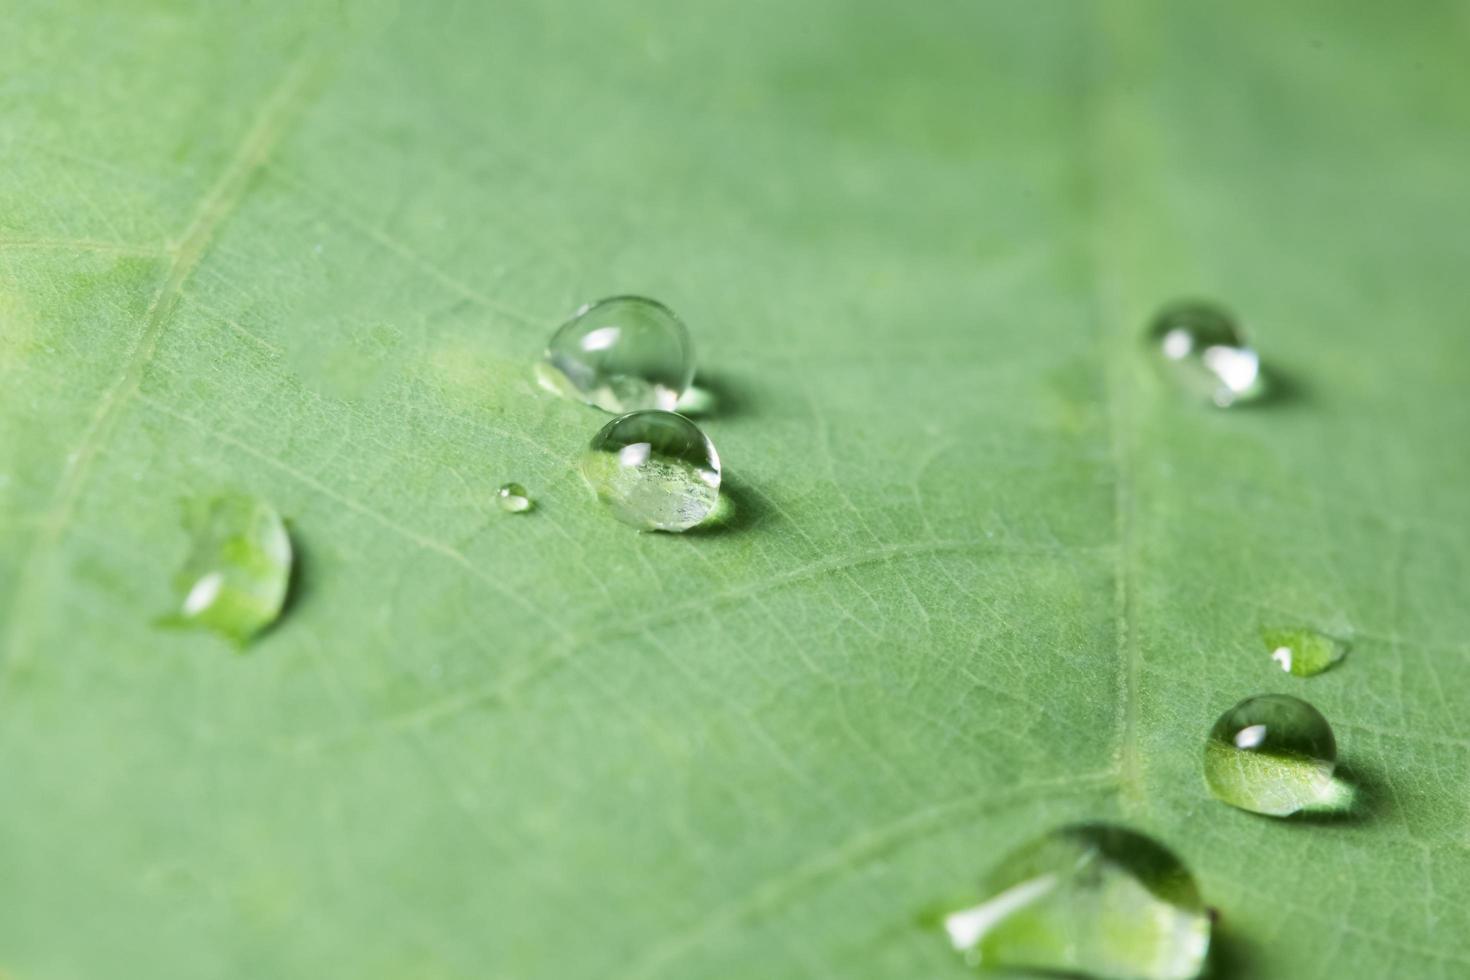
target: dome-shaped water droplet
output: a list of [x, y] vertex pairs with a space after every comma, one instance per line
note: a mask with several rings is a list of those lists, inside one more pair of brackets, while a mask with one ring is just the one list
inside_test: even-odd
[[1346, 787], [1334, 778], [1337, 746], [1329, 724], [1320, 712], [1305, 701], [1287, 695], [1269, 694], [1246, 699], [1224, 713], [1214, 725], [1205, 746], [1204, 773], [1210, 791], [1217, 798], [1233, 806], [1266, 815], [1286, 816], [1304, 809], [1334, 809], [1345, 803]]
[[1150, 838], [1127, 829], [1105, 824], [1082, 824], [1053, 831], [1012, 852], [984, 879], [975, 905], [948, 915], [943, 922], [953, 945], [972, 964], [988, 970], [1023, 971], [1114, 980], [1190, 980], [1201, 973], [1209, 945], [1212, 921], [1191, 875], [1175, 855]]
[[718, 501], [722, 469], [715, 447], [695, 424], [683, 416], [667, 411], [650, 410], [629, 413], [611, 421], [595, 435], [581, 461], [582, 474], [597, 494], [623, 523], [645, 530], [684, 531], [700, 523], [713, 512]]
[[501, 486], [496, 492], [497, 502], [502, 510], [509, 513], [523, 513], [531, 509], [533, 504], [525, 488], [520, 483], [510, 482]]
[[694, 376], [694, 357], [688, 332], [682, 321], [668, 308], [654, 300], [635, 296], [618, 296], [585, 305], [551, 337], [537, 374], [542, 384], [557, 393], [617, 413], [646, 409], [673, 410]]
[[1303, 677], [1313, 676], [1328, 669], [1343, 659], [1347, 651], [1346, 644], [1322, 633], [1306, 628], [1269, 627], [1261, 629], [1261, 637], [1271, 658], [1286, 672]]
[[241, 646], [277, 619], [288, 591], [293, 554], [290, 540], [279, 513], [266, 502], [246, 495], [232, 494], [209, 500], [191, 501], [186, 505], [185, 524], [191, 535], [190, 551], [174, 582], [179, 598], [178, 611], [162, 620], [164, 625], [195, 626], [211, 629]]
[[1149, 328], [1148, 336], [1169, 376], [1190, 394], [1223, 407], [1254, 399], [1265, 392], [1258, 354], [1249, 345], [1231, 314], [1213, 305], [1197, 302], [1171, 304], [1158, 314]]

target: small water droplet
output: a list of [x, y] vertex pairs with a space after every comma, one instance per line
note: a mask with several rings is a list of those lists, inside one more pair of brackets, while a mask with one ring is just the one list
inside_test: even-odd
[[523, 513], [532, 509], [533, 503], [524, 487], [520, 484], [515, 482], [508, 482], [499, 488], [496, 495], [498, 504], [501, 509], [509, 513]]
[[1270, 816], [1286, 816], [1304, 809], [1321, 810], [1343, 809], [1350, 800], [1351, 789], [1333, 776], [1336, 764], [1335, 740], [1328, 721], [1309, 703], [1288, 695], [1270, 694], [1247, 698], [1223, 714], [1213, 727], [1205, 746], [1204, 775], [1212, 795], [1233, 806]]
[[1185, 390], [1222, 408], [1261, 397], [1265, 389], [1259, 358], [1255, 350], [1250, 347], [1232, 315], [1219, 307], [1199, 302], [1180, 302], [1166, 307], [1153, 319], [1148, 335], [1169, 375]]
[[180, 598], [177, 612], [160, 620], [163, 625], [208, 627], [241, 646], [278, 618], [288, 590], [293, 556], [290, 539], [279, 513], [265, 501], [240, 494], [231, 494], [208, 500], [186, 502], [185, 525], [192, 538], [188, 557], [173, 583]]
[[694, 359], [691, 341], [685, 325], [671, 310], [654, 300], [635, 296], [618, 296], [585, 305], [552, 336], [537, 371], [540, 384], [557, 393], [618, 414], [643, 409], [673, 410], [694, 377]]
[[1329, 636], [1307, 628], [1266, 627], [1261, 629], [1261, 637], [1272, 659], [1286, 672], [1305, 677], [1316, 675], [1332, 667], [1343, 659], [1347, 651], [1346, 644]]
[[1082, 824], [1057, 829], [1011, 852], [983, 881], [975, 904], [947, 916], [943, 922], [952, 944], [970, 964], [990, 970], [1042, 972], [1111, 980], [1125, 978], [1148, 980], [1190, 980], [1201, 973], [1210, 941], [1211, 919], [1191, 874], [1174, 854], [1147, 836], [1108, 824]]
[[699, 524], [714, 511], [720, 496], [721, 464], [714, 446], [693, 421], [669, 411], [646, 410], [619, 416], [598, 432], [583, 455], [581, 467], [584, 478], [620, 521], [641, 529], [680, 532]]

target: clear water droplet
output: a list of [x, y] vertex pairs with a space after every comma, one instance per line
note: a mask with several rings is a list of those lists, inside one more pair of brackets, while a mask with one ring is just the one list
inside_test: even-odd
[[1149, 329], [1148, 336], [1168, 374], [1178, 385], [1191, 394], [1223, 408], [1260, 397], [1266, 391], [1258, 355], [1249, 345], [1232, 315], [1219, 307], [1199, 302], [1181, 302], [1166, 307], [1156, 316]]
[[498, 506], [504, 511], [510, 513], [523, 513], [529, 511], [534, 505], [526, 490], [521, 484], [514, 482], [508, 482], [498, 489], [496, 494]]
[[618, 414], [646, 409], [672, 410], [692, 381], [695, 367], [691, 341], [685, 325], [669, 308], [651, 299], [634, 296], [617, 296], [585, 305], [550, 338], [543, 361], [538, 365], [538, 378], [543, 386], [559, 394]]
[[1190, 980], [1201, 973], [1210, 941], [1211, 920], [1191, 874], [1174, 854], [1147, 836], [1108, 824], [1081, 824], [1055, 830], [1013, 851], [983, 880], [977, 903], [947, 916], [943, 923], [953, 945], [971, 964], [988, 970], [1031, 971], [1111, 980], [1125, 978], [1149, 980]]
[[672, 412], [651, 410], [630, 413], [613, 420], [596, 434], [583, 456], [581, 467], [584, 478], [620, 521], [641, 529], [680, 532], [699, 524], [714, 511], [719, 499], [721, 464], [713, 444], [691, 420]]
[[1328, 721], [1309, 703], [1288, 695], [1270, 694], [1247, 698], [1223, 714], [1212, 728], [1204, 751], [1204, 775], [1212, 795], [1224, 802], [1251, 812], [1284, 817], [1302, 810], [1330, 810], [1343, 808], [1350, 800], [1350, 789], [1334, 776], [1336, 761], [1335, 740]]
[[179, 596], [178, 611], [160, 621], [165, 625], [210, 628], [241, 647], [278, 618], [289, 587], [293, 554], [290, 539], [279, 513], [267, 502], [241, 494], [230, 494], [211, 499], [186, 502], [185, 525], [191, 536], [190, 551], [173, 584]]
[[1347, 645], [1339, 640], [1308, 628], [1268, 627], [1261, 629], [1261, 637], [1272, 659], [1286, 672], [1303, 677], [1313, 676], [1330, 668], [1342, 660], [1347, 652]]

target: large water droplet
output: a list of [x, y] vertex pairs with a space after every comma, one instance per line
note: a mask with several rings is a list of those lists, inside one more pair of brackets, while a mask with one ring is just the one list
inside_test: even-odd
[[1248, 344], [1233, 317], [1221, 308], [1201, 302], [1183, 302], [1169, 305], [1157, 315], [1149, 329], [1148, 335], [1169, 375], [1190, 394], [1223, 407], [1257, 398], [1265, 392], [1258, 354]]
[[673, 410], [694, 376], [694, 357], [688, 331], [680, 319], [664, 305], [641, 296], [618, 296], [585, 305], [551, 337], [537, 375], [543, 385], [560, 394], [617, 413], [646, 409]]
[[212, 499], [187, 502], [184, 523], [191, 536], [190, 552], [173, 583], [180, 597], [178, 611], [162, 620], [163, 624], [209, 628], [242, 646], [277, 619], [286, 598], [293, 559], [291, 542], [279, 513], [267, 502], [241, 494], [231, 494]]
[[1261, 637], [1272, 659], [1285, 671], [1298, 676], [1306, 677], [1318, 674], [1328, 669], [1343, 659], [1347, 651], [1346, 644], [1329, 636], [1307, 628], [1268, 627], [1261, 630]]
[[526, 490], [520, 483], [510, 482], [501, 486], [496, 493], [497, 503], [502, 510], [509, 513], [523, 513], [530, 510], [534, 505]]
[[680, 532], [697, 525], [712, 513], [719, 499], [721, 464], [713, 444], [693, 422], [673, 412], [652, 410], [629, 413], [613, 420], [596, 434], [582, 458], [581, 471], [591, 487], [621, 521], [641, 529]]
[[1192, 876], [1175, 855], [1150, 838], [1127, 829], [1107, 824], [1083, 824], [1056, 829], [1009, 854], [984, 880], [976, 905], [946, 916], [945, 927], [955, 948], [973, 965], [996, 970], [1021, 970], [1114, 980], [1189, 980], [1200, 974], [1210, 942], [1211, 921]]
[[1350, 801], [1350, 790], [1334, 776], [1337, 749], [1331, 728], [1324, 716], [1308, 703], [1289, 695], [1270, 694], [1248, 698], [1224, 713], [1213, 726], [1205, 747], [1204, 774], [1211, 793], [1224, 802], [1249, 811], [1274, 816], [1285, 816], [1305, 809], [1324, 810], [1339, 809]]

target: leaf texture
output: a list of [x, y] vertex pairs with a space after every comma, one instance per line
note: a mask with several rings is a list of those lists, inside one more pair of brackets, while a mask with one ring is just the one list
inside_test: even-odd
[[[0, 818], [0, 970], [15, 980], [115, 977], [918, 977], [963, 971], [922, 913], [1038, 830], [1075, 819], [1117, 820], [1157, 836], [1191, 865], [1220, 920], [1221, 971], [1247, 977], [1460, 977], [1470, 970], [1470, 603], [1470, 399], [1463, 288], [1470, 251], [1470, 75], [1463, 4], [1273, 3], [671, 3], [190, 4], [21, 2], [0, 41]], [[734, 514], [722, 528], [680, 536], [632, 534], [592, 502], [572, 462], [605, 417], [537, 390], [530, 367], [553, 327], [584, 300], [627, 291], [660, 297], [691, 324]], [[301, 567], [287, 616], [240, 658], [206, 635], [154, 630], [185, 548], [176, 499], [233, 490], [270, 499], [290, 521]], [[1330, 718], [1364, 803], [1352, 820], [1263, 821], [1210, 801], [1198, 772], [1208, 726], [1241, 697], [1274, 690], [1306, 696]], [[1182, 295], [1216, 298], [1239, 312], [1277, 376], [1279, 398], [1229, 413], [1189, 405], [1152, 372], [1139, 335], [1155, 308]], [[1283, 674], [1258, 646], [1262, 624], [1310, 627], [1352, 641], [1347, 663], [1310, 682]], [[509, 518], [492, 501], [504, 481], [524, 483], [538, 509]]]

